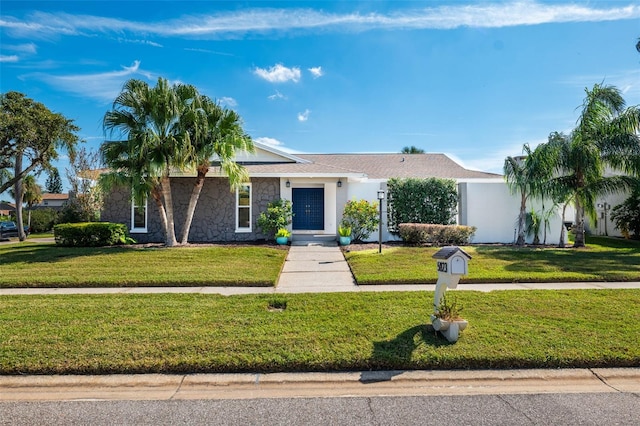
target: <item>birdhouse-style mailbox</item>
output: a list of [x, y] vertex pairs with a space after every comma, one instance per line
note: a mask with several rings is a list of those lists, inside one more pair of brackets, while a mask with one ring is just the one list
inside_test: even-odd
[[461, 276], [468, 274], [468, 262], [472, 257], [457, 246], [446, 246], [441, 249], [432, 256], [437, 262], [438, 280], [436, 284], [436, 296], [434, 302], [434, 306], [436, 310], [447, 287], [455, 290]]
[[436, 285], [434, 300], [434, 314], [430, 317], [435, 330], [442, 332], [450, 342], [455, 342], [458, 338], [458, 332], [466, 326], [466, 322], [461, 326], [455, 323], [451, 325], [442, 325], [443, 323], [438, 317], [440, 304], [447, 288], [456, 289], [461, 276], [468, 274], [468, 262], [472, 257], [458, 247], [454, 246], [448, 246], [442, 248], [432, 256], [437, 262], [438, 279]]
[[[442, 248], [431, 257], [437, 259], [437, 267], [438, 275], [457, 275], [459, 276], [468, 274], [468, 261], [472, 257], [458, 247], [454, 246], [448, 246]], [[454, 289], [457, 284], [457, 280], [456, 283], [449, 287]]]

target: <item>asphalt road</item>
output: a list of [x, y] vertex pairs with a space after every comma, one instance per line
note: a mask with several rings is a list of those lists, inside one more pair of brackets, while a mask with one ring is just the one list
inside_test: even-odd
[[251, 425], [418, 425], [433, 424], [456, 425], [640, 425], [640, 395], [632, 393], [564, 393], [560, 394], [524, 394], [457, 396], [365, 397], [344, 397], [208, 400], [122, 401], [0, 402], [0, 424], [5, 425]]

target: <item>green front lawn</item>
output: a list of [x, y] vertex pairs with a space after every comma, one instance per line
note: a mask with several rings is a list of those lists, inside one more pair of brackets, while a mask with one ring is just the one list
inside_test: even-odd
[[[640, 280], [640, 243], [636, 241], [627, 241], [618, 239], [590, 236], [587, 241], [588, 247], [584, 249], [530, 248], [515, 248], [511, 246], [471, 246], [462, 248], [473, 257], [469, 264], [469, 275], [462, 278], [461, 282], [474, 283], [495, 282], [631, 281]], [[436, 263], [432, 256], [438, 249], [434, 247], [394, 247], [384, 249], [381, 255], [375, 250], [350, 251], [345, 254], [358, 284], [436, 283], [437, 278]]]
[[[637, 326], [640, 322], [640, 290], [574, 290], [570, 291], [541, 291], [457, 292], [452, 293], [470, 324], [453, 345], [427, 327], [434, 292], [355, 293], [223, 296], [195, 294], [0, 296], [0, 374], [66, 374], [311, 371], [398, 369], [473, 369], [496, 368], [623, 367], [640, 366], [640, 343]], [[288, 302], [283, 312], [268, 311], [268, 304], [274, 299]]]
[[275, 285], [286, 256], [287, 250], [264, 246], [235, 246], [189, 247], [169, 249], [161, 248], [110, 247], [102, 248], [72, 248], [58, 247], [53, 244], [41, 244], [24, 242], [19, 244], [0, 245], [0, 287], [110, 287], [133, 286], [271, 286]]

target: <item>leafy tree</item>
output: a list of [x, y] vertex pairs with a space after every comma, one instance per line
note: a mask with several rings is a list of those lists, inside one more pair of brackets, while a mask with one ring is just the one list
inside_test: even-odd
[[423, 179], [412, 178], [404, 179], [393, 178], [388, 181], [388, 225], [391, 232], [398, 233], [398, 226], [402, 223], [421, 223], [446, 225], [455, 223], [457, 200], [456, 184], [454, 180], [433, 178]]
[[265, 212], [261, 212], [256, 223], [264, 235], [271, 237], [281, 228], [286, 228], [292, 221], [293, 214], [292, 211], [292, 204], [290, 200], [280, 199], [269, 203]]
[[74, 160], [70, 164], [70, 168], [67, 169], [67, 177], [71, 186], [70, 198], [67, 204], [63, 210], [63, 215], [65, 222], [91, 222], [99, 220], [103, 204], [103, 194], [100, 186], [97, 184], [99, 180], [99, 169], [100, 164], [99, 153], [82, 148], [77, 153]]
[[[18, 201], [23, 199], [23, 179], [31, 172], [37, 172], [51, 167], [51, 161], [57, 158], [59, 149], [65, 149], [72, 159], [78, 139], [76, 132], [80, 129], [61, 114], [52, 112], [42, 104], [33, 100], [18, 92], [11, 91], [0, 95], [0, 169], [14, 168], [10, 178], [5, 173], [0, 186], [0, 193], [13, 186], [16, 200], [16, 221], [22, 224], [22, 203]], [[27, 237], [19, 225], [19, 238], [22, 242]]]
[[616, 87], [596, 84], [591, 90], [585, 89], [586, 94], [576, 128], [568, 135], [553, 133], [549, 138], [548, 146], [555, 154], [555, 177], [550, 181], [551, 187], [570, 195], [576, 208], [576, 235], [573, 247], [585, 247], [585, 215], [589, 216], [593, 221], [597, 222], [596, 201], [598, 197], [618, 192], [637, 185], [637, 179], [625, 174], [605, 176], [605, 168], [626, 173], [638, 173], [638, 158], [640, 158], [640, 140], [637, 133], [640, 128], [640, 111], [638, 107], [626, 107], [620, 91]]
[[542, 146], [537, 147], [533, 152], [527, 143], [523, 147], [524, 156], [517, 157], [506, 157], [503, 168], [504, 177], [512, 194], [520, 193], [520, 207], [518, 219], [518, 227], [516, 245], [523, 246], [525, 243], [527, 208], [527, 201], [532, 197], [541, 196], [553, 170], [553, 156], [551, 151]]
[[354, 241], [361, 241], [367, 239], [371, 233], [378, 229], [379, 219], [378, 202], [371, 203], [366, 200], [349, 200], [344, 207], [341, 226], [351, 228], [351, 236]]
[[47, 232], [52, 230], [54, 225], [58, 223], [58, 218], [59, 214], [56, 210], [49, 208], [43, 208], [34, 210], [31, 215], [31, 222], [30, 229], [32, 233], [38, 233]]
[[63, 190], [63, 186], [61, 178], [59, 172], [57, 168], [53, 167], [48, 172], [48, 177], [45, 183], [46, 192], [56, 194], [61, 194]]
[[183, 245], [187, 243], [192, 220], [205, 179], [211, 165], [211, 158], [216, 158], [216, 164], [219, 168], [220, 172], [228, 177], [232, 190], [248, 180], [248, 174], [244, 167], [235, 162], [235, 156], [238, 151], [254, 152], [254, 147], [250, 137], [246, 134], [242, 128], [240, 116], [234, 111], [222, 108], [207, 97], [201, 96], [201, 107], [185, 118], [185, 124], [189, 130], [191, 148], [188, 161], [196, 170], [197, 174], [190, 198], [180, 240]]
[[416, 147], [412, 145], [413, 146], [406, 146], [402, 148], [401, 153], [410, 154], [424, 154], [425, 151], [423, 149], [419, 148]]
[[612, 209], [611, 218], [617, 227], [626, 238], [629, 238], [630, 234], [634, 239], [640, 239], [640, 186], [632, 191], [631, 195], [621, 204], [616, 206]]
[[122, 91], [114, 101], [112, 109], [105, 114], [102, 124], [105, 130], [123, 137], [123, 140], [107, 141], [101, 147], [101, 154], [104, 162], [113, 171], [102, 178], [102, 183], [108, 188], [115, 184], [125, 184], [131, 188], [136, 202], [141, 203], [150, 195], [153, 199], [159, 211], [167, 246], [177, 246], [175, 230], [170, 176], [172, 169], [184, 170], [190, 160], [189, 154], [191, 147], [188, 129], [194, 121], [189, 118], [200, 105], [198, 92], [193, 86], [180, 84], [170, 86], [166, 79], [159, 78], [155, 87], [151, 87], [145, 82], [133, 79], [126, 82]]

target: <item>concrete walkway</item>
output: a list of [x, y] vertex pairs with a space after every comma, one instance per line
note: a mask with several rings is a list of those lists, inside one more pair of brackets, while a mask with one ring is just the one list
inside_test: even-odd
[[334, 241], [321, 243], [303, 241], [294, 243], [290, 248], [276, 288], [276, 292], [291, 293], [320, 292], [334, 292], [357, 291], [358, 288], [348, 265], [341, 251]]

